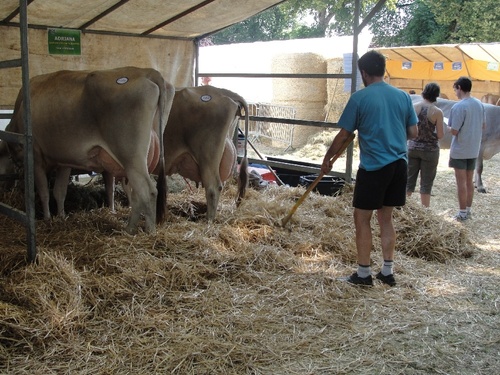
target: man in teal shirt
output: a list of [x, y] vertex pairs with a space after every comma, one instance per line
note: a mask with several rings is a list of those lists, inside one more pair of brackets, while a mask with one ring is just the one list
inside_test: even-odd
[[353, 94], [350, 98], [339, 120], [338, 124], [341, 128], [325, 155], [321, 169], [324, 174], [328, 173], [332, 167], [331, 159], [339, 150], [350, 134], [357, 130], [360, 150], [360, 163], [356, 178], [353, 200], [358, 270], [344, 280], [357, 285], [373, 285], [370, 263], [371, 263], [372, 235], [371, 220], [374, 210], [377, 210], [377, 216], [380, 229], [381, 243], [384, 263], [382, 269], [376, 276], [380, 281], [391, 286], [396, 284], [393, 271], [396, 236], [392, 218], [393, 208], [406, 204], [407, 160], [407, 140], [417, 137], [416, 125], [418, 121], [410, 96], [406, 93], [384, 82], [385, 64], [385, 57], [376, 51], [369, 51], [358, 60], [358, 65], [365, 88]]

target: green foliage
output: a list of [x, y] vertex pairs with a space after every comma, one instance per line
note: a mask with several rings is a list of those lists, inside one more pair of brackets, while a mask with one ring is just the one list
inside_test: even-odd
[[449, 31], [449, 42], [465, 43], [474, 42], [494, 42], [500, 40], [500, 12], [498, 0], [442, 0], [438, 1], [428, 0], [420, 0], [426, 4], [434, 15], [437, 23], [440, 25], [447, 26]]
[[374, 36], [373, 37], [372, 43], [377, 46], [386, 46], [405, 45], [404, 38], [402, 32], [407, 26], [410, 20], [409, 14], [411, 11], [412, 4], [402, 3], [398, 2], [395, 8], [390, 9], [386, 7], [380, 10], [370, 23], [370, 29]]
[[373, 20], [370, 25], [371, 30], [374, 35], [372, 43], [377, 46], [397, 46], [414, 45], [437, 44], [446, 43], [449, 37], [448, 27], [438, 24], [433, 14], [427, 5], [422, 0], [399, 0], [394, 9], [383, 8]]
[[[373, 46], [395, 46], [479, 42], [492, 42], [500, 40], [500, 13], [497, 0], [387, 0], [384, 6], [369, 22], [370, 29], [374, 36]], [[214, 44], [222, 44], [261, 41], [308, 38], [327, 37], [337, 35], [353, 35], [354, 0], [288, 0], [279, 5], [213, 35], [211, 39]], [[360, 22], [366, 17], [376, 4], [378, 0], [361, 0]]]
[[492, 42], [500, 40], [500, 14], [498, 7], [497, 0], [398, 0], [395, 10], [384, 9], [380, 12], [379, 17], [371, 23], [371, 29], [374, 35], [373, 43], [378, 46], [396, 46], [456, 43], [484, 42]]
[[291, 39], [290, 31], [296, 27], [296, 21], [294, 15], [285, 13], [277, 6], [269, 9], [248, 19], [236, 24], [213, 35], [210, 38], [214, 44], [224, 44], [239, 43]]
[[[337, 35], [352, 35], [354, 5], [353, 1], [329, 0], [289, 0], [279, 5], [221, 31], [210, 37], [214, 44], [223, 44], [262, 41], [291, 39], [314, 38]], [[371, 7], [378, 0], [362, 0], [363, 14], [367, 14]], [[395, 0], [388, 0], [388, 4], [393, 4]]]
[[449, 39], [449, 28], [445, 25], [438, 24], [433, 14], [425, 2], [414, 2], [412, 9], [412, 17], [409, 21], [407, 27], [402, 32], [402, 37], [403, 45], [416, 45], [439, 44], [447, 43]]

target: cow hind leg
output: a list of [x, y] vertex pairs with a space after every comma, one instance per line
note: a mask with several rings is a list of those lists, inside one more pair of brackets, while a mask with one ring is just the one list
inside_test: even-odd
[[484, 158], [480, 157], [477, 159], [477, 163], [475, 173], [475, 177], [474, 179], [476, 188], [478, 192], [482, 193], [486, 193], [486, 190], [484, 186], [482, 181], [483, 163], [483, 159]]
[[203, 169], [200, 165], [202, 183], [205, 189], [205, 193], [207, 204], [207, 212], [206, 217], [208, 221], [213, 221], [216, 215], [218, 203], [222, 189], [222, 184], [220, 179], [218, 170], [214, 170], [212, 171], [207, 168]]
[[35, 165], [34, 172], [35, 183], [37, 190], [38, 195], [41, 201], [43, 213], [44, 220], [49, 220], [51, 217], [49, 205], [49, 198], [50, 200], [48, 182], [46, 171], [40, 168]]
[[64, 207], [70, 175], [71, 173], [71, 168], [57, 168], [56, 175], [54, 184], [53, 193], [57, 206], [57, 216], [64, 217], [66, 216]]

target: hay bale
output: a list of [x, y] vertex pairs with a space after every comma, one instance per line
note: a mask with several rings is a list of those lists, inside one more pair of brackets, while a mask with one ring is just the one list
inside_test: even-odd
[[[326, 101], [326, 79], [310, 78], [312, 79], [298, 78], [275, 78], [273, 81], [273, 102], [281, 105], [292, 106], [296, 109], [296, 119], [324, 121], [324, 108]], [[292, 74], [305, 73], [317, 73], [326, 74], [326, 63], [324, 58], [320, 55], [312, 53], [293, 53], [289, 54], [281, 54], [274, 57], [272, 63], [272, 73], [288, 73]], [[317, 128], [304, 126], [294, 126], [292, 147], [299, 147], [307, 143], [310, 136], [320, 131]]]
[[[337, 122], [350, 96], [350, 92], [344, 92], [344, 79], [327, 79], [327, 103], [324, 110], [326, 115], [325, 116], [327, 122]], [[343, 64], [343, 58], [326, 59], [326, 61], [328, 74], [340, 74], [344, 73]]]

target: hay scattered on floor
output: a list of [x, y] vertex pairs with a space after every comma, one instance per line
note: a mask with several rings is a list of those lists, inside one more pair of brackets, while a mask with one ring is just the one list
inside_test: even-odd
[[[484, 272], [480, 289], [475, 276], [469, 286], [444, 276], [447, 269], [467, 260], [478, 251], [471, 242], [466, 228], [411, 203], [395, 213], [398, 242], [397, 268], [399, 287], [389, 288], [379, 284], [369, 290], [352, 287], [336, 280], [352, 271], [356, 259], [351, 205], [352, 189], [348, 186], [338, 198], [310, 194], [284, 229], [280, 221], [304, 192], [303, 188], [270, 187], [262, 191], [251, 190], [239, 208], [234, 205], [236, 187], [230, 184], [224, 191], [215, 223], [203, 221], [204, 193], [202, 189], [186, 190], [168, 196], [170, 216], [155, 235], [128, 235], [123, 231], [130, 210], [119, 203], [115, 215], [105, 207], [72, 213], [65, 219], [37, 222], [39, 262], [35, 265], [25, 265], [25, 236], [23, 228], [9, 219], [0, 216], [2, 247], [0, 254], [0, 370], [12, 373], [119, 373], [228, 374], [259, 373], [285, 374], [378, 373], [424, 374], [431, 373], [462, 373], [463, 369], [498, 372], [498, 313], [494, 307], [498, 289], [486, 280], [498, 276], [498, 270], [469, 271]], [[380, 266], [380, 244], [376, 240], [374, 252], [374, 268]], [[7, 198], [18, 204], [23, 200], [9, 192]]]

